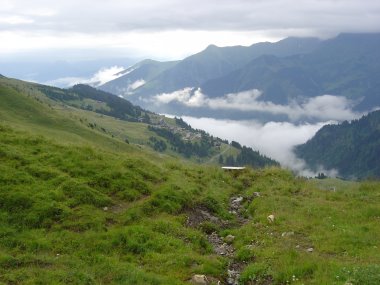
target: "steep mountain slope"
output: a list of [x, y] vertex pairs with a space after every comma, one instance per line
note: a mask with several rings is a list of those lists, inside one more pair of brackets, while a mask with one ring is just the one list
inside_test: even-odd
[[343, 34], [335, 38], [322, 42], [319, 47], [310, 53], [283, 58], [272, 56], [265, 56], [252, 61], [242, 68], [223, 77], [206, 82], [201, 87], [204, 93], [211, 97], [219, 97], [229, 93], [235, 93], [252, 89], [258, 89], [263, 91], [262, 100], [283, 104], [299, 97], [312, 97], [326, 94], [339, 95], [355, 100], [364, 99], [357, 108], [361, 110], [370, 110], [374, 105], [380, 105], [379, 87], [380, 65], [380, 52], [378, 48], [380, 44], [380, 34]]
[[370, 113], [360, 119], [349, 122], [344, 122], [338, 125], [328, 125], [319, 130], [314, 137], [304, 144], [296, 147], [295, 151], [298, 156], [306, 161], [309, 166], [316, 170], [321, 166], [330, 169], [335, 169], [339, 171], [339, 175], [350, 178], [380, 177], [380, 111], [376, 111]]
[[177, 64], [177, 61], [166, 62], [162, 62], [151, 60], [144, 60], [121, 72], [117, 75], [122, 75], [115, 79], [104, 84], [100, 88], [105, 91], [122, 96], [126, 96], [130, 95], [138, 88], [151, 80], [161, 73]]

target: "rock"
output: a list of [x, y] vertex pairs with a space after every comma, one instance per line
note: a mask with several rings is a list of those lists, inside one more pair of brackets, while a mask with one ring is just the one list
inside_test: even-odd
[[314, 251], [314, 249], [313, 248], [309, 248], [308, 247], [307, 252], [311, 252], [310, 253]]
[[267, 218], [270, 223], [273, 223], [275, 219], [275, 216], [272, 214], [267, 217]]
[[230, 244], [234, 241], [235, 237], [236, 236], [231, 235], [227, 235], [224, 239], [226, 243]]
[[300, 245], [296, 245], [297, 250], [299, 247], [300, 249]]
[[225, 243], [223, 239], [217, 235], [218, 234], [214, 232], [210, 235], [208, 235], [208, 241], [213, 245], [214, 251], [216, 254], [224, 256], [233, 256], [234, 252], [234, 248], [233, 246], [226, 243]]
[[192, 284], [201, 285], [206, 285], [208, 284], [208, 280], [206, 276], [204, 275], [196, 274], [192, 276], [191, 281]]
[[238, 211], [241, 206], [242, 200], [243, 202], [243, 197], [241, 196], [237, 197], [232, 197], [230, 201], [231, 201], [230, 204], [230, 210], [233, 211]]
[[284, 232], [280, 235], [283, 237], [291, 236], [294, 235], [294, 232]]
[[104, 212], [105, 211], [108, 211], [108, 207], [103, 207]]
[[239, 284], [238, 279], [239, 281], [240, 273], [238, 271], [232, 270], [228, 270], [227, 273], [228, 274], [227, 283], [229, 285], [237, 285]]
[[240, 197], [232, 198], [232, 201], [231, 202], [235, 204], [239, 204], [243, 201], [243, 197], [242, 196], [238, 196]]
[[260, 195], [261, 197], [260, 192], [254, 192], [253, 195], [255, 197], [260, 197]]

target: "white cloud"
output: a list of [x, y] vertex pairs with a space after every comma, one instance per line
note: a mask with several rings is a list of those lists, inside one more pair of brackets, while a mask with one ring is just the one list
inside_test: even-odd
[[116, 79], [124, 74], [119, 73], [124, 70], [124, 67], [114, 66], [102, 68], [94, 74], [91, 78], [75, 77], [65, 77], [52, 80], [45, 82], [45, 84], [60, 87], [69, 87], [79, 83], [91, 85], [97, 87], [107, 82]]
[[[316, 173], [308, 169], [304, 161], [296, 157], [292, 151], [294, 146], [300, 144], [304, 143], [309, 139], [324, 125], [331, 122], [322, 122], [314, 124], [305, 124], [297, 125], [287, 122], [271, 122], [264, 124], [254, 121], [244, 121], [220, 120], [209, 118], [197, 118], [184, 116], [183, 119], [193, 127], [203, 129], [211, 134], [219, 137], [225, 139], [237, 141], [242, 144], [250, 147], [280, 162], [282, 166], [289, 168], [305, 176], [315, 176]], [[318, 172], [323, 172], [331, 176], [336, 176], [337, 172], [333, 170], [326, 170], [321, 167]]]
[[107, 68], [103, 68], [98, 71], [87, 83], [90, 84], [97, 86], [99, 86], [106, 83], [107, 82], [115, 79], [121, 76], [123, 74], [117, 74], [124, 70], [124, 67], [114, 66]]
[[363, 114], [352, 112], [353, 102], [342, 96], [324, 95], [310, 98], [306, 98], [304, 102], [299, 103], [294, 101], [287, 105], [275, 104], [271, 102], [258, 100], [262, 93], [260, 90], [255, 89], [237, 93], [231, 93], [222, 97], [210, 98], [203, 94], [201, 90], [188, 87], [171, 93], [165, 93], [154, 96], [153, 99], [156, 103], [165, 104], [175, 101], [180, 103], [189, 107], [205, 107], [216, 110], [232, 110], [246, 112], [258, 112], [267, 113], [275, 115], [286, 115], [292, 121], [297, 121], [303, 118], [321, 120], [348, 120], [359, 117]]
[[181, 90], [175, 91], [171, 93], [163, 93], [155, 96], [154, 99], [155, 99], [157, 103], [162, 103], [166, 104], [171, 102], [173, 101], [177, 101], [184, 104], [187, 104], [191, 97], [191, 93], [193, 89], [194, 88], [187, 87]]
[[142, 79], [138, 79], [140, 80], [137, 80], [128, 86], [131, 90], [134, 90], [142, 86], [146, 83], [146, 81]]
[[23, 16], [13, 15], [11, 16], [4, 16], [0, 18], [0, 24], [18, 25], [21, 24], [30, 24], [34, 22], [34, 20]]

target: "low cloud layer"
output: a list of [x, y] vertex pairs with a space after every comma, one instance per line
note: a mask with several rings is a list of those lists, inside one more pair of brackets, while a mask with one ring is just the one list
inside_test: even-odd
[[[183, 117], [183, 119], [193, 127], [205, 130], [211, 134], [230, 141], [234, 140], [244, 145], [249, 146], [274, 159], [280, 162], [282, 166], [289, 168], [305, 176], [315, 176], [316, 173], [308, 169], [304, 161], [296, 157], [292, 151], [294, 146], [300, 144], [304, 143], [309, 139], [324, 125], [332, 122], [323, 122], [315, 124], [309, 124], [297, 125], [286, 122], [271, 122], [264, 124], [259, 123], [255, 121], [242, 121], [220, 120], [209, 118], [205, 118]], [[336, 176], [337, 172], [333, 170], [327, 170], [322, 167], [318, 172], [324, 172], [331, 176]]]
[[128, 87], [132, 90], [134, 90], [142, 86], [146, 83], [146, 81], [142, 79], [138, 79], [140, 80], [137, 80], [129, 85]]
[[322, 121], [333, 120], [347, 120], [359, 117], [361, 115], [352, 111], [353, 102], [342, 96], [324, 95], [305, 99], [305, 101], [300, 103], [294, 101], [287, 105], [275, 104], [271, 102], [258, 100], [263, 93], [257, 89], [236, 93], [228, 94], [222, 97], [212, 98], [207, 97], [200, 89], [186, 88], [173, 92], [156, 95], [153, 99], [157, 104], [166, 104], [172, 102], [177, 102], [189, 107], [204, 107], [216, 110], [233, 110], [245, 112], [257, 112], [268, 113], [274, 115], [286, 115], [290, 121], [297, 121], [303, 118]]
[[107, 82], [116, 79], [124, 74], [119, 73], [124, 70], [124, 67], [118, 66], [108, 67], [102, 68], [94, 74], [91, 78], [75, 77], [65, 77], [52, 80], [45, 82], [45, 84], [60, 87], [70, 87], [76, 84], [87, 84], [92, 86], [97, 87]]

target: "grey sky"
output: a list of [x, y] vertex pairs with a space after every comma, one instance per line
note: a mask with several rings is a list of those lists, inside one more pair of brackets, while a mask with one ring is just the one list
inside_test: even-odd
[[0, 57], [21, 52], [27, 53], [45, 49], [96, 50], [112, 50], [113, 55], [145, 56], [155, 58], [178, 58], [201, 50], [211, 43], [219, 45], [248, 45], [258, 41], [275, 40], [289, 36], [310, 36], [329, 37], [341, 32], [380, 32], [380, 1], [364, 0], [246, 0], [180, 0], [141, 0], [137, 1], [123, 0], [80, 0], [51, 1], [43, 0], [0, 0]]

